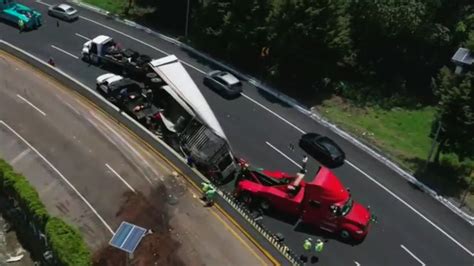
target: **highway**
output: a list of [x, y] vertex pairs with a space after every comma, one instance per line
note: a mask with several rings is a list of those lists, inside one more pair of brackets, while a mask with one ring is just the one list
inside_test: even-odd
[[[472, 227], [435, 200], [411, 186], [407, 181], [381, 163], [347, 141], [303, 114], [245, 82], [243, 95], [237, 99], [229, 101], [212, 92], [202, 84], [203, 74], [212, 69], [207, 63], [194, 57], [178, 47], [170, 43], [83, 9], [81, 19], [72, 23], [61, 22], [58, 28], [55, 20], [46, 15], [47, 4], [54, 1], [45, 1], [41, 3], [24, 1], [44, 14], [44, 25], [38, 30], [20, 34], [16, 28], [5, 24], [0, 24], [0, 38], [17, 46], [44, 60], [53, 57], [57, 67], [92, 88], [97, 76], [107, 72], [97, 67], [88, 65], [79, 59], [81, 47], [86, 40], [101, 34], [109, 35], [115, 39], [124, 47], [128, 47], [157, 58], [169, 54], [174, 54], [184, 62], [189, 72], [210, 104], [226, 133], [236, 154], [257, 166], [271, 169], [295, 172], [304, 153], [298, 148], [297, 141], [304, 132], [318, 132], [329, 136], [345, 150], [348, 161], [342, 166], [334, 170], [346, 186], [350, 187], [353, 197], [364, 205], [370, 205], [372, 210], [379, 217], [379, 222], [372, 227], [366, 240], [358, 245], [352, 246], [330, 239], [318, 263], [325, 265], [473, 265], [474, 239]], [[296, 251], [300, 253], [303, 239], [314, 233], [302, 231], [294, 224], [286, 223], [270, 217], [264, 217], [263, 221], [272, 231], [284, 233], [286, 243]], [[308, 169], [308, 173], [314, 172], [318, 166], [317, 161], [311, 160]], [[290, 149], [290, 145], [296, 146], [294, 150]]]
[[[79, 229], [96, 258], [106, 258], [108, 265], [124, 265], [124, 252], [108, 246], [109, 241], [121, 222], [126, 221], [153, 230], [152, 234], [145, 236], [135, 253], [136, 265], [172, 264], [177, 265], [271, 265], [271, 257], [264, 254], [237, 228], [229, 217], [215, 208], [206, 208], [199, 198], [200, 192], [182, 177], [176, 176], [174, 167], [132, 133], [83, 97], [55, 81], [50, 77], [0, 50], [0, 157], [13, 165], [16, 171], [23, 173], [35, 188], [50, 213], [61, 217]], [[194, 245], [198, 240], [206, 245]], [[100, 262], [93, 265], [106, 265]]]

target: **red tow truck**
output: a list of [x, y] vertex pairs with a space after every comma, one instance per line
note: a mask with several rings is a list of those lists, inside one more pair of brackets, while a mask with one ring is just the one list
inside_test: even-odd
[[321, 167], [310, 181], [305, 181], [302, 173], [292, 175], [279, 171], [271, 171], [251, 168], [247, 162], [240, 160], [239, 164], [241, 168], [236, 185], [236, 193], [238, 198], [249, 205], [257, 205], [265, 211], [272, 210], [294, 217], [298, 217], [304, 224], [315, 226], [326, 231], [337, 234], [344, 240], [363, 240], [367, 234], [371, 220], [371, 215], [369, 209], [352, 199], [350, 193], [342, 184], [332, 171], [325, 167]]

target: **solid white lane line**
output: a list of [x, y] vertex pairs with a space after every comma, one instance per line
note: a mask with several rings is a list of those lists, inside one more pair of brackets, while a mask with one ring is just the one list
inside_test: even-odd
[[52, 163], [48, 160], [33, 146], [27, 141], [18, 133], [16, 131], [3, 121], [0, 120], [0, 124], [2, 124], [7, 128], [21, 140], [42, 159], [43, 159], [46, 164], [55, 172], [56, 172], [61, 179], [77, 194], [79, 198], [83, 200], [84, 202], [98, 218], [104, 225], [109, 231], [112, 235], [114, 232], [112, 229], [93, 206], [88, 201], [70, 182]]
[[52, 5], [45, 3], [40, 0], [36, 0], [37, 3], [45, 5], [49, 7], [52, 6]]
[[117, 33], [127, 37], [150, 48], [155, 50], [163, 54], [168, 55], [170, 54], [166, 52], [165, 51], [151, 45], [140, 40], [139, 39], [120, 31], [115, 29], [111, 27], [96, 21], [86, 17], [82, 16], [79, 17], [94, 24], [95, 24], [103, 27]]
[[474, 257], [474, 253], [464, 246], [450, 235], [426, 217], [413, 207], [389, 189], [373, 178], [360, 169], [352, 163], [350, 161], [346, 160], [345, 162], [351, 166], [365, 176], [374, 183], [391, 195], [406, 206], [407, 207], [414, 212], [444, 235], [465, 251], [470, 255]]
[[[348, 164], [381, 187], [408, 207], [446, 236], [469, 254], [472, 256], [474, 256], [473, 252], [466, 248], [451, 236], [428, 219], [395, 194], [386, 188], [370, 176], [358, 168], [353, 164], [347, 161]], [[81, 16], [80, 17], [93, 23], [101, 26], [127, 37], [140, 43], [146, 46], [162, 53], [166, 55], [170, 54], [166, 52], [125, 33], [88, 18]], [[243, 93], [241, 95], [250, 101], [254, 103], [275, 116], [301, 133], [304, 134], [307, 133], [289, 121], [278, 114], [274, 112], [262, 104], [248, 96]], [[183, 64], [185, 64], [199, 72], [204, 74], [206, 72], [184, 61], [180, 60]], [[50, 5], [42, 2], [38, 2], [45, 5], [50, 6]]]
[[88, 41], [91, 39], [89, 38], [84, 36], [78, 33], [75, 33], [75, 35], [79, 37]]
[[243, 93], [241, 93], [241, 95], [250, 101], [254, 103], [272, 114], [286, 123], [291, 126], [298, 131], [303, 134], [307, 133], [295, 125], [278, 114], [274, 112], [262, 104], [255, 100]]
[[419, 259], [416, 255], [409, 250], [403, 245], [400, 245], [402, 249], [403, 249], [409, 254], [423, 266], [425, 266], [425, 263]]
[[353, 262], [357, 265], [355, 266], [360, 266], [361, 264], [356, 261]]
[[123, 178], [108, 164], [106, 163], [105, 165], [111, 172], [115, 174], [115, 176], [119, 178], [129, 189], [135, 193], [136, 193], [135, 189]]
[[19, 98], [35, 109], [37, 111], [43, 115], [44, 116], [46, 116], [46, 113], [44, 112], [29, 101], [20, 95], [18, 93], [17, 96]]
[[79, 59], [79, 57], [62, 49], [53, 45], [51, 45], [51, 47], [61, 52], [63, 52], [63, 53], [68, 55], [76, 59]]
[[276, 151], [284, 157], [295, 165], [300, 168], [302, 168], [302, 166], [301, 165], [297, 163], [292, 159], [284, 153], [277, 148], [267, 141], [266, 144]]
[[13, 159], [10, 162], [11, 165], [13, 165], [17, 162], [19, 161], [30, 152], [31, 149], [28, 148], [26, 149], [20, 153]]

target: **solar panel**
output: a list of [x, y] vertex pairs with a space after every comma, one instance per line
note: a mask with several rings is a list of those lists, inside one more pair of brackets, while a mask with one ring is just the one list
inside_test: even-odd
[[472, 57], [470, 52], [469, 49], [463, 48], [459, 48], [453, 56], [452, 59], [455, 63], [456, 62], [469, 65], [473, 64], [474, 60], [474, 57]]
[[112, 246], [127, 252], [129, 253], [133, 253], [138, 245], [145, 234], [147, 230], [143, 228], [136, 225], [131, 224], [127, 222], [122, 222], [112, 238], [109, 243]]

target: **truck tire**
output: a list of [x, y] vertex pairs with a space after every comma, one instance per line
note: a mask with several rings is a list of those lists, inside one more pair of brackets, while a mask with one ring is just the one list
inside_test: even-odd
[[251, 205], [253, 201], [253, 197], [252, 197], [251, 193], [245, 191], [243, 192], [242, 192], [238, 195], [237, 200], [243, 203], [248, 206], [250, 206]]
[[351, 239], [352, 238], [350, 234], [347, 230], [343, 229], [339, 232], [339, 234], [340, 238], [345, 241], [347, 241]]
[[261, 208], [263, 212], [267, 212], [271, 207], [271, 206], [268, 200], [264, 199], [260, 199], [259, 203], [259, 207]]
[[90, 63], [90, 59], [89, 55], [83, 54], [82, 56], [82, 60], [85, 62]]

